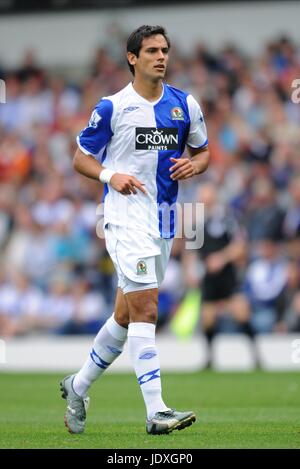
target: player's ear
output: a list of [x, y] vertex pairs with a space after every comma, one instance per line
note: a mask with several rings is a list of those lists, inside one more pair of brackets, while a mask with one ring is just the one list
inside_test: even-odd
[[127, 52], [127, 59], [130, 65], [134, 66], [136, 63], [137, 58], [135, 54], [131, 52]]

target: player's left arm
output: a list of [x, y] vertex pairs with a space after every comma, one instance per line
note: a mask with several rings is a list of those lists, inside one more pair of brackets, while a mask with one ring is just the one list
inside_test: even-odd
[[187, 100], [188, 110], [190, 118], [190, 124], [189, 133], [186, 142], [190, 158], [178, 158], [180, 159], [170, 158], [170, 159], [173, 164], [170, 169], [170, 176], [172, 180], [180, 180], [189, 178], [202, 173], [206, 170], [209, 164], [209, 154], [207, 133], [203, 115], [199, 104], [193, 97], [192, 95], [188, 95]]
[[209, 165], [209, 161], [210, 157], [209, 154], [208, 145], [203, 148], [193, 148], [188, 146], [188, 151], [191, 158], [182, 158], [178, 159], [174, 158], [170, 158], [171, 162], [174, 163], [170, 168], [171, 175], [170, 176], [172, 180], [178, 180], [187, 179], [194, 176], [205, 172]]

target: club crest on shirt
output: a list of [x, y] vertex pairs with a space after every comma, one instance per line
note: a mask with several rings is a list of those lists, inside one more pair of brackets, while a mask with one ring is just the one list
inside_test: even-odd
[[137, 266], [137, 275], [140, 275], [147, 274], [147, 265], [145, 260], [142, 259], [138, 261]]
[[171, 114], [172, 120], [184, 120], [184, 115], [183, 111], [181, 107], [175, 107], [171, 110]]

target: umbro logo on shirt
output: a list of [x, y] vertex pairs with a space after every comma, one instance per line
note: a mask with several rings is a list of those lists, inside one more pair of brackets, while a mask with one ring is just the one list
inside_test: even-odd
[[124, 112], [131, 112], [137, 109], [139, 109], [139, 107], [137, 106], [130, 106], [123, 109]]
[[135, 146], [136, 150], [178, 150], [178, 128], [166, 128], [144, 127], [137, 127], [136, 130]]

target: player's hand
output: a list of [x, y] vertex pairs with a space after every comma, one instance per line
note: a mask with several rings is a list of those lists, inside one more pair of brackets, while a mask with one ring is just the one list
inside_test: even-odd
[[181, 158], [177, 159], [171, 157], [170, 160], [174, 164], [170, 168], [171, 175], [170, 176], [172, 180], [180, 180], [189, 178], [196, 174], [193, 162], [188, 158]]
[[116, 173], [111, 177], [110, 184], [114, 189], [124, 195], [136, 194], [137, 192], [136, 188], [145, 194], [147, 194], [147, 193], [144, 187], [144, 184], [136, 178], [136, 177], [125, 174]]

